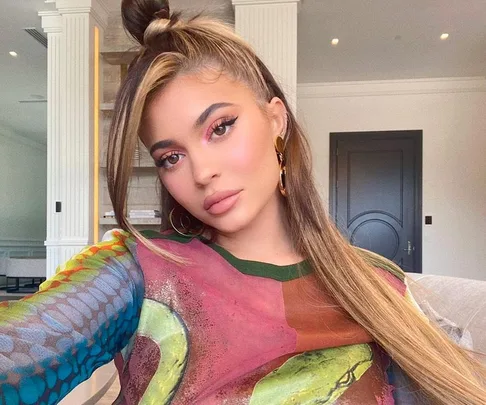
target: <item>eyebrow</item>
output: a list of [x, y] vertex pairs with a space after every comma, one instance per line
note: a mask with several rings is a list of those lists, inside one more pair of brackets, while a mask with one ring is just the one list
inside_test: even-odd
[[196, 129], [200, 127], [214, 111], [221, 108], [230, 106], [234, 106], [234, 104], [226, 102], [222, 102], [218, 103], [215, 103], [208, 107], [199, 117], [196, 121], [194, 126]]
[[[215, 103], [211, 105], [203, 111], [194, 124], [194, 128], [196, 129], [202, 126], [209, 116], [215, 111], [221, 108], [230, 106], [234, 106], [234, 104], [226, 102], [221, 102], [219, 103]], [[150, 152], [151, 156], [155, 150], [159, 149], [168, 148], [173, 146], [177, 143], [175, 141], [168, 139], [170, 140], [165, 140], [159, 141], [152, 145], [149, 152]]]

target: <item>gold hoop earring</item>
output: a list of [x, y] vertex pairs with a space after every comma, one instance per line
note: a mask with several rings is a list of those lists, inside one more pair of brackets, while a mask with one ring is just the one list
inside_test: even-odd
[[193, 237], [202, 235], [205, 229], [204, 223], [200, 223], [199, 226], [193, 226], [191, 216], [186, 212], [179, 215], [179, 219], [180, 229], [174, 225], [174, 212], [177, 208], [173, 208], [169, 213], [169, 222], [171, 226], [174, 230], [176, 232], [182, 236], [187, 237]]
[[282, 167], [281, 167], [280, 171], [279, 188], [282, 195], [282, 196], [287, 197], [286, 184], [286, 167], [284, 166]]
[[286, 185], [286, 168], [284, 156], [284, 148], [285, 150], [284, 140], [282, 136], [278, 136], [275, 140], [275, 148], [279, 165], [280, 166], [279, 187], [280, 193], [285, 197], [287, 196]]

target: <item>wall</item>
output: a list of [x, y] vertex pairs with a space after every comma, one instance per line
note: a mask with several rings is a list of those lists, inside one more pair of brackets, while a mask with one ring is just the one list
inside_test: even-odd
[[42, 247], [46, 236], [46, 146], [12, 134], [0, 129], [0, 243], [0, 247], [20, 245], [34, 247], [32, 246]]
[[299, 117], [310, 136], [314, 154], [315, 175], [324, 200], [328, 202], [329, 174], [329, 136], [330, 132], [401, 130], [423, 129], [423, 215], [433, 215], [433, 225], [423, 226], [423, 273], [456, 276], [486, 280], [486, 81], [482, 78], [457, 79], [315, 84], [300, 85], [298, 92]]

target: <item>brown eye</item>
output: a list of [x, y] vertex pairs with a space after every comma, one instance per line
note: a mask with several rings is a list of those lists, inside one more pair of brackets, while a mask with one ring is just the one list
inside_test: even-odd
[[228, 135], [231, 131], [238, 117], [235, 117], [235, 118], [221, 122], [220, 125], [212, 127], [211, 132], [210, 138], [215, 137], [224, 137]]
[[179, 153], [173, 153], [155, 162], [156, 166], [161, 168], [170, 169], [180, 162], [184, 155]]
[[220, 125], [214, 129], [214, 134], [218, 136], [221, 136], [225, 134], [226, 132], [226, 125]]
[[177, 163], [179, 160], [179, 156], [178, 154], [174, 154], [167, 157], [167, 161], [168, 163], [173, 165]]

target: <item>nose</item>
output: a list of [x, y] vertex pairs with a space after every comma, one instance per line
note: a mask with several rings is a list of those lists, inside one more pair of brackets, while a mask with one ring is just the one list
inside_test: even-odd
[[217, 162], [215, 158], [206, 153], [198, 153], [196, 157], [193, 154], [192, 163], [192, 172], [194, 181], [197, 186], [203, 187], [208, 185], [211, 183], [212, 179], [219, 176], [219, 171], [217, 167]]

